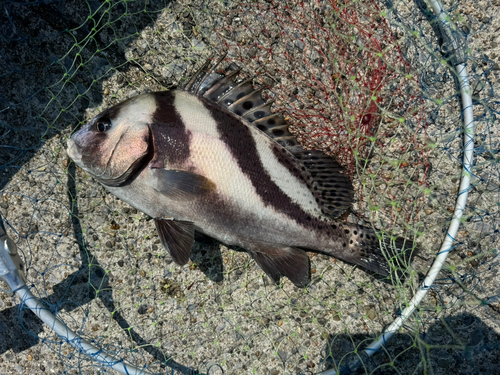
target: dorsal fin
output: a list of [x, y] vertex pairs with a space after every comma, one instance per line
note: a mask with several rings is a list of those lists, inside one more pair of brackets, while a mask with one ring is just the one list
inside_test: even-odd
[[212, 102], [217, 103], [220, 98], [226, 95], [226, 93], [231, 91], [236, 85], [234, 79], [239, 74], [240, 70], [239, 69], [229, 73], [222, 78], [217, 82], [208, 90], [202, 95]]
[[351, 207], [354, 193], [351, 180], [349, 176], [343, 173], [344, 169], [337, 161], [320, 151], [314, 150], [304, 150], [300, 145], [286, 148], [303, 165], [313, 181], [312, 186], [313, 192], [319, 193], [317, 197], [323, 213], [335, 218], [339, 217], [343, 213]]
[[241, 117], [242, 117], [250, 110], [255, 107], [258, 107], [266, 103], [262, 96], [261, 90], [254, 90], [249, 93], [245, 95], [240, 95], [244, 93], [237, 93], [235, 88], [233, 91], [236, 93], [228, 98], [231, 100], [235, 99], [232, 104], [227, 108], [234, 113]]
[[272, 114], [271, 107], [273, 103], [273, 101], [269, 101], [259, 106], [253, 108], [245, 113], [243, 117], [248, 121], [251, 122], [262, 119]]
[[262, 89], [255, 89], [250, 78], [238, 82], [237, 77], [241, 69], [233, 65], [230, 70], [221, 70], [220, 66], [226, 55], [213, 63], [207, 62], [189, 81], [184, 88], [184, 90], [218, 104], [251, 123], [288, 151], [289, 159], [294, 159], [297, 169], [300, 170], [317, 200], [324, 214], [336, 219], [352, 206], [353, 191], [352, 184], [349, 176], [343, 173], [344, 169], [332, 158], [319, 151], [306, 150], [301, 147], [296, 138], [288, 129], [288, 124], [281, 114], [271, 112], [272, 102], [267, 102], [262, 98]]
[[225, 57], [224, 54], [209, 70], [210, 64], [210, 60], [207, 61], [191, 78], [183, 87], [183, 90], [196, 95], [201, 96], [216, 83], [226, 76], [217, 72], [214, 70], [218, 67]]

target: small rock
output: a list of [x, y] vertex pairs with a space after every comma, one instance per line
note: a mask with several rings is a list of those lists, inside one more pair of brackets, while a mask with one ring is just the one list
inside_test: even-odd
[[194, 40], [193, 38], [192, 43], [193, 48], [197, 50], [201, 50], [205, 48], [205, 43], [202, 41], [195, 39]]
[[476, 231], [485, 233], [489, 233], [491, 230], [491, 226], [489, 223], [483, 222], [476, 222], [475, 224], [474, 222], [473, 229]]
[[288, 353], [279, 349], [278, 350], [278, 356], [281, 360], [281, 361], [285, 362], [288, 356]]
[[220, 332], [224, 330], [225, 326], [225, 324], [226, 323], [222, 322], [221, 323], [220, 322], [216, 328], [216, 332]]
[[370, 320], [374, 320], [376, 316], [376, 311], [373, 309], [369, 309], [367, 313], [367, 315]]
[[138, 313], [141, 315], [143, 315], [147, 313], [148, 309], [147, 305], [141, 305], [138, 309]]
[[270, 323], [270, 319], [265, 317], [260, 320], [260, 321], [263, 326], [268, 327], [269, 323]]

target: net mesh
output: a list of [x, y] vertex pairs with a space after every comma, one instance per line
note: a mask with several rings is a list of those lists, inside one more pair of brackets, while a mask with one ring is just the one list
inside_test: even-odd
[[[465, 215], [445, 266], [429, 295], [386, 348], [369, 359], [359, 353], [397, 317], [413, 295], [439, 249], [452, 215], [462, 171], [463, 125], [459, 93], [450, 61], [453, 55], [443, 47], [443, 33], [425, 2], [389, 1], [204, 1], [44, 1], [25, 2], [5, 1], [0, 18], [0, 180], [0, 213], [8, 232], [24, 255], [29, 288], [69, 327], [110, 354], [151, 372], [187, 374], [252, 373], [262, 374], [313, 373], [332, 367], [342, 373], [447, 374], [452, 367], [456, 373], [490, 374], [500, 371], [498, 240], [500, 194], [498, 96], [499, 64], [495, 30], [499, 27], [498, 2], [446, 2], [443, 7], [457, 27], [454, 40], [466, 49], [466, 62], [471, 81], [476, 130], [471, 185]], [[373, 226], [381, 236], [403, 235], [415, 241], [420, 249], [408, 278], [383, 280], [326, 255], [311, 254], [312, 282], [305, 290], [297, 289], [286, 279], [278, 289], [242, 250], [210, 242], [196, 242], [189, 266], [177, 267], [161, 245], [151, 219], [117, 199], [71, 162], [65, 152], [67, 138], [101, 110], [135, 95], [180, 85], [208, 59], [225, 54], [225, 64], [242, 67], [241, 79], [253, 77], [277, 112], [282, 112], [304, 147], [322, 150], [338, 159], [354, 180], [355, 204], [347, 220]], [[0, 293], [0, 369], [5, 372], [115, 373], [74, 349], [46, 327], [7, 292]], [[358, 359], [361, 365], [356, 371], [351, 364]]]

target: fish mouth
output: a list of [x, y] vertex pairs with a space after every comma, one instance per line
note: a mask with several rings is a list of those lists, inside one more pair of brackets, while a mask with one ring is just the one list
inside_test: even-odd
[[82, 156], [82, 154], [77, 144], [74, 140], [70, 138], [67, 142], [67, 150], [66, 150], [69, 157], [76, 163], [77, 163], [81, 162]]

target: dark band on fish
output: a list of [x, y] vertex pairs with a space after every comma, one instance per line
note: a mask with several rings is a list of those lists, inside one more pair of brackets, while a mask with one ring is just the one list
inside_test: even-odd
[[242, 172], [248, 177], [256, 191], [263, 201], [265, 205], [270, 205], [279, 212], [283, 213], [301, 225], [311, 228], [318, 228], [323, 226], [323, 222], [317, 218], [313, 217], [306, 212], [274, 183], [263, 165], [256, 147], [255, 141], [249, 129], [238, 117], [205, 99], [199, 98], [210, 112], [213, 118], [216, 122], [218, 131], [222, 140], [229, 148], [231, 153], [236, 160]]
[[272, 147], [272, 151], [274, 155], [281, 164], [286, 167], [289, 172], [297, 179], [303, 182], [312, 192], [312, 187], [306, 176], [305, 171], [300, 169], [297, 164], [293, 162], [293, 160], [281, 146], [276, 144]]
[[166, 92], [158, 92], [153, 94], [157, 105], [156, 110], [152, 117], [151, 128], [156, 147], [155, 156], [150, 165], [153, 168], [165, 168], [168, 162], [168, 169], [174, 169], [178, 166], [182, 165], [189, 157], [190, 153], [189, 146], [190, 146], [191, 132], [187, 130], [185, 125], [176, 109], [174, 104], [175, 96], [170, 90]]
[[112, 107], [107, 109], [100, 113], [97, 117], [93, 119], [93, 122], [95, 122], [102, 118], [106, 117], [112, 119], [117, 117], [120, 110], [130, 104], [130, 102], [131, 102], [136, 99], [136, 97], [132, 97], [132, 98], [127, 99], [117, 104]]

